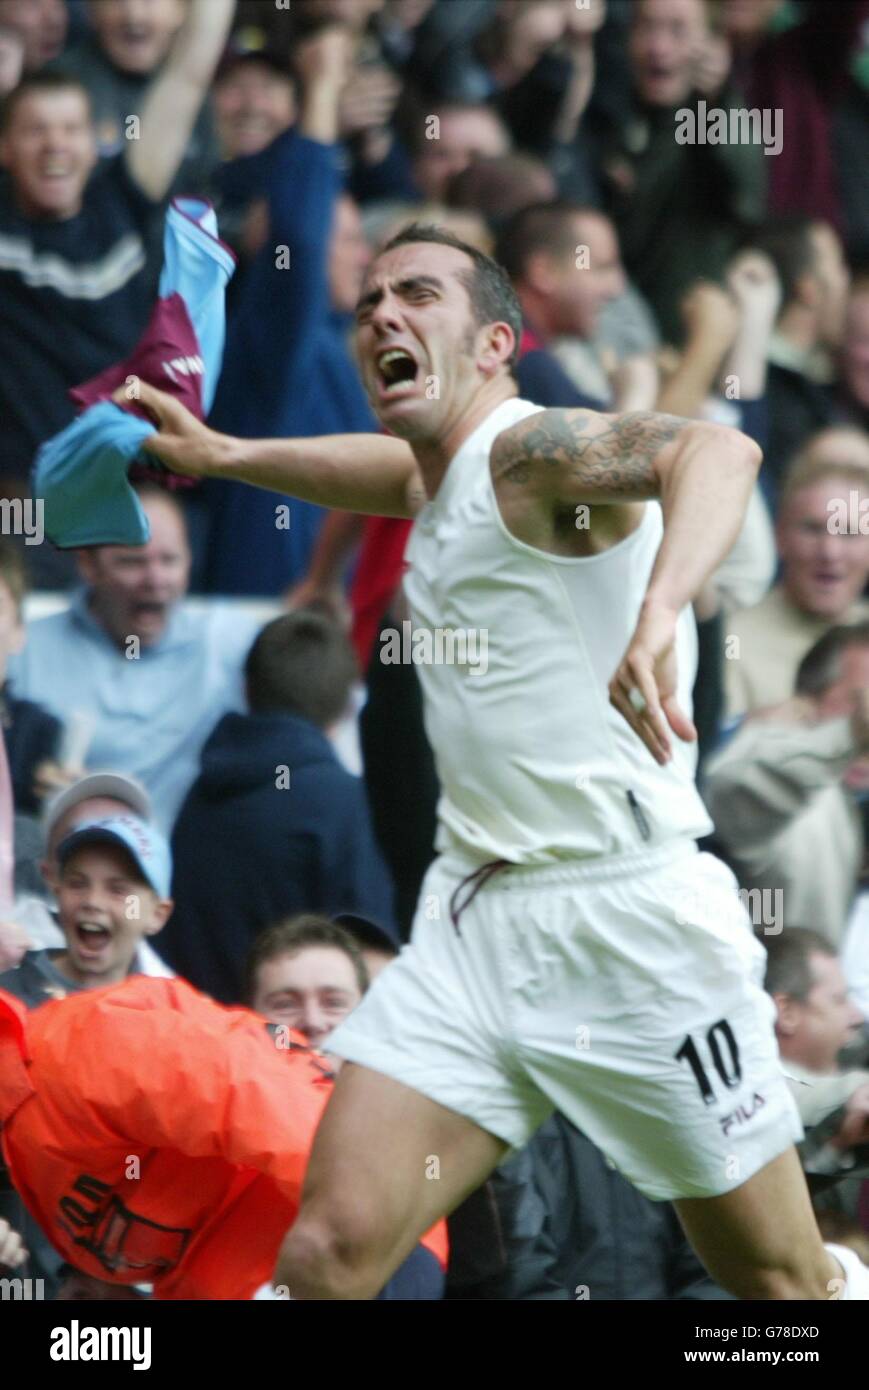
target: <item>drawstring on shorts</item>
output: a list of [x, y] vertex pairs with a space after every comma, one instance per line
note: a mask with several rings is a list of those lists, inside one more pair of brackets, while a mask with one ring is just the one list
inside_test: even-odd
[[[449, 901], [450, 917], [457, 936], [461, 936], [459, 925], [459, 917], [471, 903], [481, 888], [500, 870], [508, 866], [510, 861], [499, 859], [483, 864], [463, 878], [452, 893]], [[462, 903], [458, 905], [457, 900], [462, 890], [466, 885], [470, 885], [470, 891]]]

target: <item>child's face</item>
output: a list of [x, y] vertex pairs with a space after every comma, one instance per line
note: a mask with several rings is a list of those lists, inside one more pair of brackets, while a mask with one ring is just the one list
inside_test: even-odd
[[6, 668], [9, 655], [20, 650], [23, 644], [24, 632], [19, 613], [11, 592], [5, 582], [0, 578], [0, 680], [5, 679]]
[[70, 855], [61, 871], [56, 891], [60, 924], [67, 942], [66, 965], [71, 977], [91, 986], [113, 983], [127, 976], [142, 938], [160, 931], [171, 911], [171, 901], [159, 899], [154, 891], [144, 880], [128, 853], [120, 846], [96, 844], [81, 846]]

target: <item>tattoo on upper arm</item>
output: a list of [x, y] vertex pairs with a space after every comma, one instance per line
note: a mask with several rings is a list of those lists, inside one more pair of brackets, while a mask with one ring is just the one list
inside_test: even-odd
[[496, 446], [496, 477], [521, 485], [527, 484], [540, 465], [561, 469], [565, 478], [574, 478], [578, 484], [612, 490], [626, 499], [645, 499], [655, 495], [657, 486], [653, 463], [660, 450], [692, 422], [676, 416], [640, 411], [609, 417], [588, 413], [548, 410], [530, 417], [498, 440]]

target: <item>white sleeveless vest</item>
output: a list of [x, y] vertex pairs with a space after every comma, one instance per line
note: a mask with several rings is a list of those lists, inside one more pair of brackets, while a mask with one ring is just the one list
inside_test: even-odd
[[[696, 749], [673, 736], [674, 760], [661, 768], [609, 702], [607, 687], [629, 644], [663, 532], [660, 506], [649, 502], [641, 525], [628, 538], [598, 556], [577, 559], [546, 554], [512, 537], [501, 519], [491, 480], [489, 458], [495, 436], [540, 408], [515, 397], [497, 407], [454, 454], [436, 497], [418, 515], [407, 548], [404, 588], [412, 617], [380, 650], [380, 660], [413, 660], [422, 684], [426, 725], [441, 783], [439, 850], [454, 849], [474, 859], [501, 859], [527, 865], [628, 852], [680, 836], [697, 838], [713, 828], [694, 784]], [[679, 704], [689, 715], [697, 657], [696, 629], [690, 607], [678, 619]]]

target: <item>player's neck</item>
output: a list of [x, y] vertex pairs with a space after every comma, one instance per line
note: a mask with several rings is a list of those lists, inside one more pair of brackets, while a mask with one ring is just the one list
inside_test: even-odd
[[505, 401], [516, 397], [518, 393], [514, 378], [506, 376], [500, 376], [487, 382], [455, 420], [448, 423], [441, 435], [437, 439], [409, 441], [420, 468], [428, 498], [434, 498], [446, 474], [451, 460], [464, 443], [493, 411]]

